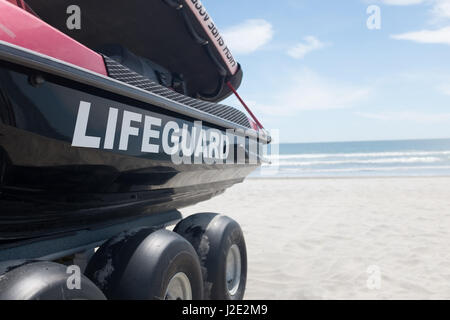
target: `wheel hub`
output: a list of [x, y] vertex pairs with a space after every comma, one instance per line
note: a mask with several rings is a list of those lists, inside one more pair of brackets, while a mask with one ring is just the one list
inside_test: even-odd
[[241, 256], [239, 247], [235, 244], [230, 247], [227, 255], [226, 264], [226, 280], [228, 293], [232, 296], [236, 294], [239, 288], [241, 277]]
[[191, 285], [189, 279], [185, 273], [179, 272], [173, 276], [169, 282], [165, 295], [165, 300], [192, 300], [192, 290]]

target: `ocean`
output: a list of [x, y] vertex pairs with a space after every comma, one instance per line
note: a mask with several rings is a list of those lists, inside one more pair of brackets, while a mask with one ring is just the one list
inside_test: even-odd
[[269, 153], [268, 158], [272, 164], [266, 164], [254, 172], [250, 177], [333, 177], [382, 176], [450, 176], [450, 139], [435, 139], [429, 140], [370, 141], [360, 142], [299, 143], [279, 144], [279, 155]]

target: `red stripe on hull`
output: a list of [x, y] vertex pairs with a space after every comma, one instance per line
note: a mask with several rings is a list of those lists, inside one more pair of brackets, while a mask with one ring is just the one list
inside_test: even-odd
[[89, 70], [106, 76], [107, 72], [102, 56], [81, 44], [54, 28], [44, 22], [38, 18], [5, 0], [0, 0], [0, 40], [31, 50], [35, 51]]

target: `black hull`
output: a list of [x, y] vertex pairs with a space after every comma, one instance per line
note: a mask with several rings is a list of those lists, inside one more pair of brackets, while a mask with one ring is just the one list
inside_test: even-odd
[[[191, 127], [197, 119], [168, 109], [76, 81], [70, 81], [63, 77], [10, 62], [0, 61], [0, 228], [0, 241], [9, 241], [13, 239], [38, 237], [65, 232], [97, 227], [127, 218], [135, 218], [177, 209], [203, 201], [221, 193], [234, 184], [240, 182], [258, 166], [260, 162], [235, 164], [224, 163], [174, 164], [159, 143], [159, 152], [150, 153], [142, 151], [142, 137], [130, 135], [126, 150], [120, 150], [119, 143], [122, 139], [120, 129], [124, 111], [160, 119], [163, 126], [170, 121]], [[99, 137], [99, 148], [91, 148], [74, 146], [74, 132], [80, 112], [80, 102], [88, 102], [91, 106], [86, 136]], [[105, 150], [109, 111], [112, 107], [118, 110], [118, 118], [111, 148]], [[212, 128], [225, 134], [226, 127], [222, 127], [216, 123], [203, 122], [203, 128]], [[229, 146], [237, 154], [241, 144], [233, 140]], [[144, 121], [132, 123], [141, 133], [144, 129]]]

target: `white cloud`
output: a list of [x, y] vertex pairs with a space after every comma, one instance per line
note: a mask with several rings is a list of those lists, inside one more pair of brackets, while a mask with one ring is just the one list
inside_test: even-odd
[[[386, 5], [399, 6], [405, 6], [422, 4], [426, 4], [432, 6], [430, 11], [432, 16], [431, 22], [438, 22], [450, 18], [450, 0], [380, 0], [378, 1]], [[366, 0], [367, 3], [372, 0]]]
[[271, 24], [265, 20], [261, 19], [250, 19], [252, 20], [247, 20], [240, 24], [226, 29], [221, 33], [233, 53], [242, 54], [249, 54], [259, 49], [270, 41], [273, 37], [274, 32]]
[[[431, 18], [429, 22], [434, 23], [439, 23], [446, 20], [450, 19], [450, 0], [379, 0], [382, 4], [397, 6], [405, 6], [412, 5], [425, 4], [431, 7], [430, 11], [431, 15]], [[367, 0], [365, 1], [371, 1]]]
[[298, 59], [302, 59], [306, 56], [305, 55], [313, 51], [321, 49], [326, 46], [326, 44], [320, 41], [320, 40], [313, 36], [308, 36], [304, 38], [304, 42], [303, 43], [299, 43], [295, 46], [289, 49], [287, 53], [292, 57]]
[[361, 117], [371, 119], [383, 121], [406, 121], [429, 124], [446, 122], [450, 122], [450, 113], [429, 113], [410, 111], [400, 111], [396, 112], [392, 111], [392, 112], [369, 113], [361, 112], [356, 112], [355, 114]]
[[420, 43], [443, 44], [450, 44], [450, 26], [439, 29], [433, 30], [424, 30], [393, 35], [390, 37], [397, 40], [408, 40]]
[[450, 97], [450, 84], [443, 84], [439, 86], [438, 89], [441, 93], [445, 95], [449, 95]]
[[367, 88], [343, 83], [326, 79], [309, 70], [302, 70], [295, 76], [287, 77], [283, 88], [277, 91], [275, 87], [276, 94], [265, 97], [259, 97], [259, 101], [265, 101], [263, 104], [259, 103], [249, 103], [259, 113], [278, 116], [294, 115], [301, 111], [310, 110], [323, 110], [349, 108], [353, 107], [358, 103], [368, 98], [371, 90]]
[[441, 20], [450, 18], [450, 0], [434, 0], [434, 4], [432, 9], [431, 11], [433, 15], [435, 20]]
[[425, 2], [425, 0], [382, 0], [381, 2], [388, 5], [404, 6], [411, 5], [415, 5], [420, 4]]
[[[398, 40], [407, 40], [421, 43], [444, 44], [450, 44], [450, 26], [446, 23], [450, 18], [450, 0], [428, 0], [423, 2], [431, 5], [431, 11], [430, 9], [431, 17], [429, 23], [439, 26], [441, 28], [433, 29], [426, 29], [392, 35], [391, 38]], [[403, 2], [400, 0], [382, 0], [386, 2]], [[409, 2], [405, 0], [404, 3]]]

